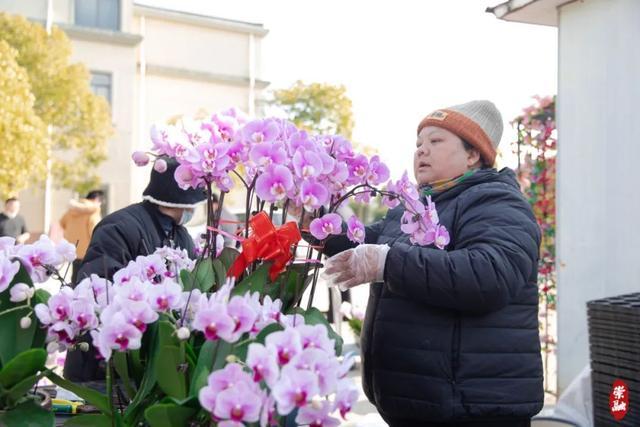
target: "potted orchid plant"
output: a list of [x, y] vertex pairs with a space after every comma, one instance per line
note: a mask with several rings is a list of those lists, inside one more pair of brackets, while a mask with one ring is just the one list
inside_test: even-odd
[[34, 386], [47, 372], [45, 365], [47, 354], [45, 347], [46, 334], [35, 319], [34, 310], [37, 305], [48, 301], [50, 295], [43, 289], [35, 289], [34, 284], [43, 282], [52, 277], [63, 281], [63, 277], [58, 270], [63, 263], [71, 263], [75, 258], [75, 247], [64, 240], [56, 245], [44, 235], [34, 244], [15, 244], [15, 239], [8, 237], [0, 237], [0, 334], [2, 341], [0, 348], [0, 425], [33, 425], [52, 426], [54, 422], [53, 414], [42, 407], [48, 398], [47, 394], [38, 394], [33, 391]]
[[[355, 152], [350, 142], [336, 135], [311, 135], [283, 119], [248, 120], [236, 110], [228, 110], [201, 121], [185, 120], [176, 125], [151, 128], [152, 151], [133, 153], [133, 160], [140, 166], [152, 161], [157, 172], [166, 170], [166, 157], [175, 158], [180, 163], [173, 176], [182, 188], [204, 188], [208, 195], [206, 232], [199, 240], [199, 259], [191, 261], [185, 251], [164, 247], [132, 261], [109, 280], [94, 275], [81, 281], [74, 289], [63, 287], [60, 292], [33, 308], [47, 332], [47, 349], [83, 348], [79, 338], [88, 334], [107, 363], [107, 394], [103, 394], [72, 383], [48, 371], [47, 376], [57, 384], [77, 394], [99, 409], [101, 414], [80, 416], [70, 420], [70, 425], [149, 425], [153, 426], [212, 425], [223, 427], [283, 425], [287, 422], [316, 426], [335, 426], [357, 400], [357, 390], [346, 376], [354, 360], [350, 356], [341, 357], [342, 340], [312, 304], [325, 240], [344, 232], [355, 244], [365, 242], [365, 227], [357, 217], [346, 218], [346, 225], [336, 211], [351, 198], [365, 204], [378, 195], [388, 207], [404, 204], [403, 229], [415, 244], [444, 246], [448, 243], [448, 232], [439, 224], [434, 204], [429, 199], [425, 205], [405, 173], [398, 181], [389, 181], [389, 170], [377, 155], [370, 158]], [[222, 247], [221, 213], [226, 194], [239, 188], [245, 192], [245, 224], [238, 234], [226, 236], [238, 240], [242, 250]], [[300, 308], [302, 295], [311, 286], [307, 309]], [[297, 221], [287, 221], [289, 210], [301, 212]], [[220, 191], [218, 207], [214, 212], [213, 191]], [[308, 235], [309, 243], [302, 242], [302, 234]]]

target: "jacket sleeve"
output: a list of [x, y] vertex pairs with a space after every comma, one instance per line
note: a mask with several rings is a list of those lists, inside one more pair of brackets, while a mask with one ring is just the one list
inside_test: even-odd
[[394, 244], [389, 251], [385, 266], [385, 283], [390, 291], [412, 300], [433, 306], [478, 313], [496, 311], [509, 304], [514, 297], [536, 277], [540, 232], [528, 202], [518, 193], [506, 188], [491, 187], [482, 191], [475, 191], [459, 201], [459, 217], [453, 230], [449, 230], [456, 245], [455, 249], [449, 251], [400, 243]]
[[134, 259], [138, 253], [137, 248], [132, 247], [132, 242], [136, 241], [136, 236], [131, 235], [135, 230], [126, 231], [120, 223], [109, 223], [105, 224], [101, 224], [94, 229], [90, 244], [78, 274], [78, 281], [90, 276], [92, 274], [96, 274], [101, 277], [106, 277], [111, 280], [114, 273], [127, 265], [128, 261]]

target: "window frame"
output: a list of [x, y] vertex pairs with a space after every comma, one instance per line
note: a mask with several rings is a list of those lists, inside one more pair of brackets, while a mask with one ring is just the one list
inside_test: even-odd
[[100, 3], [104, 0], [96, 0], [96, 13], [93, 17], [95, 22], [87, 23], [79, 23], [78, 16], [78, 9], [77, 5], [82, 2], [86, 2], [86, 0], [74, 0], [72, 4], [73, 4], [73, 19], [74, 25], [81, 27], [90, 28], [113, 31], [121, 31], [122, 22], [122, 0], [110, 0], [115, 2], [116, 8], [117, 6], [115, 27], [111, 26], [106, 27], [99, 25], [100, 9]]

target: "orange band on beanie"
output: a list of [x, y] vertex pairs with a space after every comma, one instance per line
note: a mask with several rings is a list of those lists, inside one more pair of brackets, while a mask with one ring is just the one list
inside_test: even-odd
[[464, 115], [452, 110], [442, 109], [431, 113], [422, 120], [418, 126], [417, 133], [419, 134], [422, 129], [427, 126], [433, 126], [446, 129], [454, 133], [478, 150], [485, 163], [490, 167], [494, 164], [496, 156], [496, 151], [490, 139], [481, 127], [475, 122]]

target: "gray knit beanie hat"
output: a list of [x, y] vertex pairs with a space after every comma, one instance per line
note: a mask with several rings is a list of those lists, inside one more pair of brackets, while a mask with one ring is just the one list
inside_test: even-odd
[[500, 112], [492, 102], [485, 100], [477, 100], [434, 111], [425, 117], [420, 123], [417, 130], [418, 134], [425, 126], [434, 126], [446, 129], [454, 133], [478, 150], [484, 162], [490, 167], [494, 164], [496, 156], [496, 150], [500, 142], [503, 131], [503, 122]]

